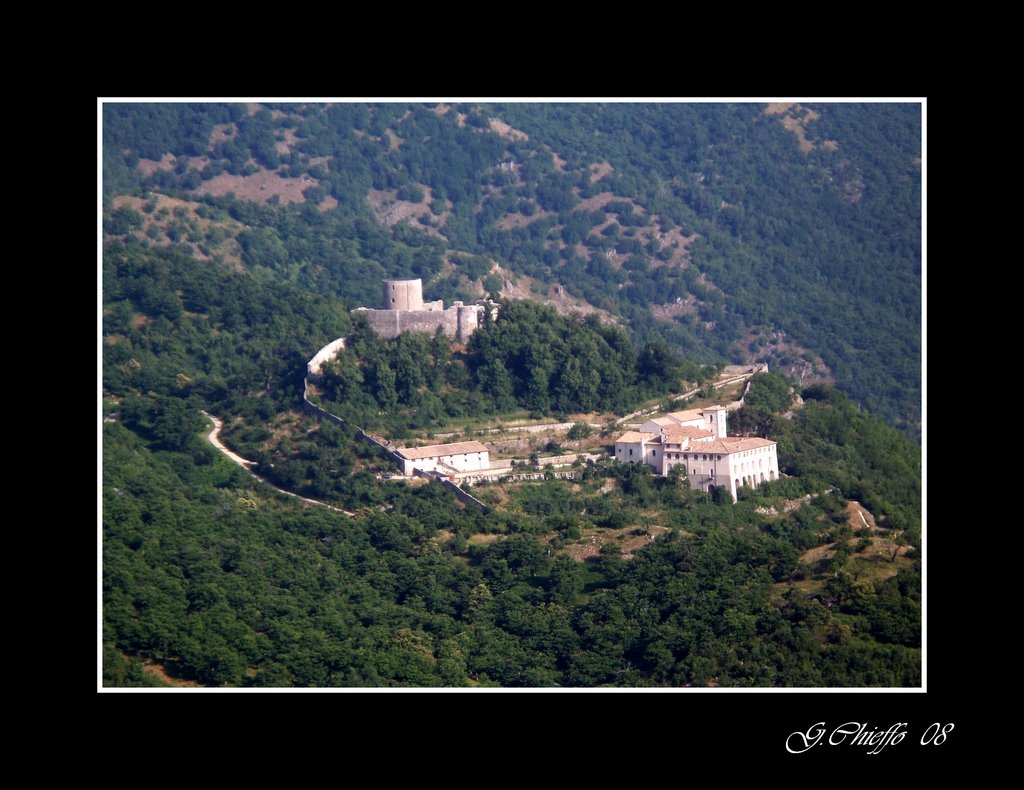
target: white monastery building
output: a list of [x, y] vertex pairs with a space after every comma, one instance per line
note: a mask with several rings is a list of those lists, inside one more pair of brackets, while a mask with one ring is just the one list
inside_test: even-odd
[[405, 475], [410, 477], [416, 469], [426, 472], [433, 471], [449, 474], [490, 469], [489, 448], [477, 441], [455, 443], [413, 448], [398, 448], [394, 451], [400, 461]]
[[724, 485], [736, 501], [737, 491], [746, 485], [754, 489], [763, 482], [778, 479], [777, 442], [757, 437], [727, 437], [726, 407], [712, 406], [708, 408], [674, 412], [646, 421], [638, 430], [625, 433], [615, 441], [615, 459], [625, 462], [645, 462], [661, 475], [667, 475], [674, 466], [681, 465], [692, 489], [713, 492]]

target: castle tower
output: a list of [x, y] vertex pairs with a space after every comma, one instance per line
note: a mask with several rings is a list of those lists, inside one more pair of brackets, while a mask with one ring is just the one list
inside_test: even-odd
[[383, 310], [406, 310], [419, 311], [424, 309], [422, 295], [422, 282], [419, 278], [404, 280], [383, 280]]

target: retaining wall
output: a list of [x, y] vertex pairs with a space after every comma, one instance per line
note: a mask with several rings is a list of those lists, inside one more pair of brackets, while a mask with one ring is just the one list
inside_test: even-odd
[[317, 377], [321, 375], [323, 365], [328, 361], [336, 357], [339, 352], [345, 348], [345, 338], [343, 337], [335, 340], [321, 348], [317, 353], [307, 364], [307, 376]]

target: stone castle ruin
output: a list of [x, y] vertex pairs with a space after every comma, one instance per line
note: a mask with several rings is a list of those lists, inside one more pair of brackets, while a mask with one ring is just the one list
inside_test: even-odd
[[397, 280], [383, 280], [382, 299], [383, 307], [379, 309], [361, 307], [352, 311], [353, 315], [361, 314], [366, 316], [370, 325], [381, 337], [392, 338], [406, 331], [434, 333], [439, 326], [445, 334], [465, 342], [483, 321], [486, 310], [494, 318], [499, 305], [489, 300], [482, 300], [468, 306], [458, 300], [445, 310], [443, 300], [424, 303], [422, 295], [422, 279]]

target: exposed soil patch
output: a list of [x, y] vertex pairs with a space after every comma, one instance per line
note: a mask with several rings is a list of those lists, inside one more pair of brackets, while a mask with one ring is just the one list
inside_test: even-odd
[[143, 671], [147, 674], [158, 679], [170, 686], [175, 687], [182, 687], [199, 688], [203, 686], [196, 681], [183, 679], [170, 674], [168, 670], [170, 665], [161, 664], [151, 660], [147, 660], [143, 665]]
[[487, 545], [503, 539], [507, 536], [499, 534], [493, 533], [491, 534], [475, 534], [468, 537], [467, 542], [468, 545]]
[[553, 306], [560, 315], [578, 314], [585, 315], [597, 313], [609, 321], [615, 321], [606, 312], [585, 302], [579, 301], [568, 295], [561, 284], [555, 283], [549, 287], [545, 302]]
[[855, 531], [866, 527], [873, 529], [877, 528], [873, 515], [857, 501], [850, 500], [846, 508], [846, 512], [848, 516], [848, 521], [850, 525]]
[[[800, 150], [805, 153], [812, 151], [817, 147], [814, 142], [806, 137], [807, 125], [820, 117], [819, 113], [795, 103], [771, 103], [764, 109], [764, 114], [780, 116], [780, 120], [785, 128], [796, 136]], [[837, 150], [839, 146], [836, 141], [827, 140], [820, 143], [821, 147], [831, 151]]]
[[622, 543], [623, 558], [627, 560], [632, 559], [635, 552], [647, 545], [661, 535], [669, 531], [669, 528], [658, 525], [653, 525], [645, 528], [648, 534], [639, 536], [635, 535], [629, 535]]
[[610, 201], [623, 199], [610, 192], [603, 192], [580, 201], [573, 209], [575, 211], [591, 211], [602, 208]]
[[[845, 544], [851, 553], [842, 568], [863, 583], [877, 582], [894, 576], [901, 567], [914, 561], [906, 556], [913, 548], [908, 545], [901, 545], [898, 534], [876, 526], [873, 515], [857, 501], [849, 501], [846, 507], [848, 522], [855, 534], [846, 540], [815, 547], [803, 553], [801, 558], [818, 578], [805, 580], [796, 584], [800, 589], [809, 593], [820, 587], [821, 575], [831, 573], [830, 562], [841, 544]], [[799, 500], [792, 500], [786, 503], [783, 509], [785, 513], [809, 498], [805, 497]], [[863, 536], [869, 537], [871, 542], [867, 547], [857, 552], [857, 546]]]
[[278, 153], [282, 155], [287, 155], [296, 144], [297, 144], [298, 140], [293, 129], [284, 129], [283, 134], [284, 140], [275, 142], [275, 147]]
[[400, 222], [418, 218], [424, 215], [433, 216], [428, 203], [433, 199], [430, 187], [422, 187], [425, 196], [424, 201], [419, 203], [397, 200], [397, 190], [369, 190], [368, 199], [376, 214], [379, 221], [390, 228]]
[[136, 168], [144, 177], [150, 177], [158, 170], [164, 170], [169, 171], [173, 169], [175, 161], [175, 157], [170, 153], [166, 153], [160, 160], [155, 160], [140, 158]]
[[[490, 129], [501, 136], [513, 140], [521, 140], [525, 141], [530, 138], [525, 132], [515, 129], [506, 123], [496, 118], [490, 118], [489, 123]], [[464, 119], [465, 116], [459, 116]], [[556, 155], [556, 164], [558, 160]]]
[[[144, 225], [133, 234], [140, 239], [146, 238], [149, 243], [166, 247], [172, 241], [166, 236], [167, 228], [174, 223], [187, 225], [187, 231], [179, 242], [189, 245], [194, 256], [202, 260], [210, 259], [215, 254], [239, 271], [245, 270], [240, 259], [241, 251], [235, 237], [242, 229], [242, 225], [232, 218], [213, 220], [198, 216], [195, 212], [200, 203], [170, 197], [159, 193], [151, 193], [151, 199], [155, 204], [153, 211], [147, 215], [143, 208], [149, 201], [141, 197], [129, 196], [117, 196], [112, 203], [114, 209], [127, 206], [144, 216]], [[188, 240], [200, 236], [196, 244]]]
[[503, 284], [499, 293], [503, 300], [519, 300], [528, 299], [532, 297], [530, 286], [532, 279], [522, 275], [512, 275], [507, 272], [503, 274]]
[[595, 183], [600, 180], [613, 171], [612, 166], [606, 162], [602, 162], [591, 166], [592, 170], [590, 178], [590, 183]]
[[673, 256], [664, 264], [682, 269], [691, 264], [689, 248], [700, 236], [695, 233], [689, 236], [684, 235], [678, 227], [673, 227], [663, 233], [651, 231], [652, 238], [656, 239], [662, 248], [669, 247], [673, 249]]
[[688, 314], [696, 313], [698, 309], [698, 300], [691, 294], [684, 298], [680, 297], [674, 302], [657, 305], [651, 305], [649, 309], [652, 315], [663, 320], [671, 320], [678, 316]]
[[619, 323], [607, 311], [593, 306], [588, 303], [579, 301], [568, 295], [561, 284], [556, 283], [541, 291], [535, 288], [535, 280], [525, 275], [517, 275], [513, 276], [506, 272], [500, 271], [504, 279], [499, 294], [502, 299], [509, 300], [535, 299], [552, 306], [562, 315], [577, 314], [588, 315], [592, 313], [598, 314], [602, 320], [611, 323]]
[[210, 135], [208, 146], [211, 149], [216, 143], [233, 139], [237, 134], [237, 126], [233, 123], [223, 123], [214, 125]]
[[646, 533], [642, 535], [629, 534], [638, 526], [633, 525], [613, 530], [599, 528], [585, 529], [577, 542], [559, 549], [557, 553], [566, 554], [580, 563], [592, 557], [599, 556], [602, 547], [608, 544], [618, 544], [621, 548], [624, 559], [632, 559], [636, 551], [653, 541], [657, 537], [669, 531], [666, 527], [655, 525], [642, 527]]
[[554, 212], [546, 211], [541, 211], [529, 216], [518, 213], [514, 213], [506, 214], [499, 219], [495, 226], [498, 230], [507, 230], [524, 227], [547, 217], [556, 215]]
[[197, 194], [206, 195], [223, 196], [233, 192], [239, 199], [257, 202], [266, 202], [276, 195], [282, 204], [299, 203], [304, 202], [303, 190], [318, 184], [318, 180], [307, 177], [297, 178], [282, 178], [276, 173], [264, 170], [248, 176], [241, 176], [224, 173], [204, 182], [196, 191]]
[[805, 131], [805, 125], [798, 119], [788, 115], [783, 117], [782, 121], [784, 128], [796, 135], [799, 147], [802, 152], [811, 152], [814, 148], [814, 144], [806, 138]]
[[781, 330], [766, 330], [761, 327], [754, 327], [744, 340], [738, 342], [737, 352], [746, 363], [767, 362], [771, 370], [782, 373], [785, 377], [803, 387], [818, 383], [833, 385], [835, 380], [831, 370], [819, 355], [811, 353], [808, 349], [795, 343]]

